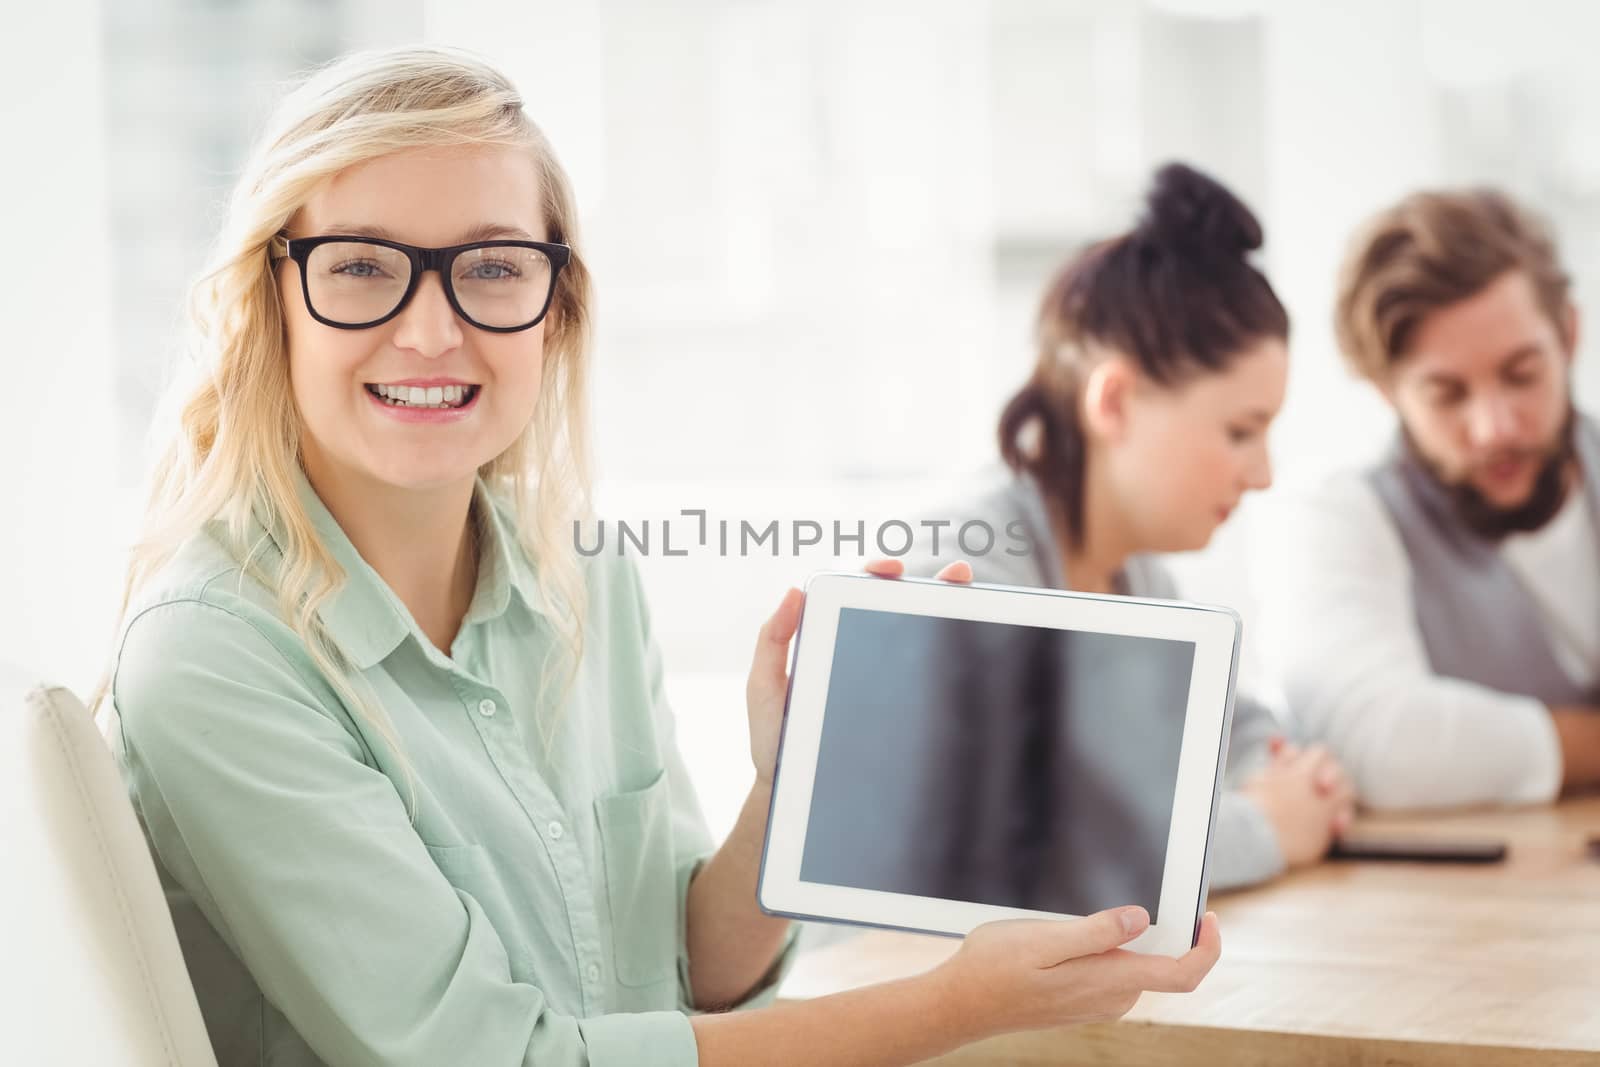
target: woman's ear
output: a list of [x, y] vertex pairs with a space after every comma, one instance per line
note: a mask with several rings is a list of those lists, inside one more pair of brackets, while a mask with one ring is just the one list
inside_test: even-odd
[[1113, 356], [1101, 360], [1088, 375], [1081, 398], [1084, 431], [1090, 438], [1115, 442], [1126, 433], [1129, 414], [1129, 406], [1136, 383], [1137, 372], [1124, 358]]

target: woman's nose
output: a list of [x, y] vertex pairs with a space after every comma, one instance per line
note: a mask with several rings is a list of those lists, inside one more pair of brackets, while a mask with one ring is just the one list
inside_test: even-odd
[[394, 336], [396, 346], [417, 352], [427, 358], [434, 358], [459, 346], [463, 339], [462, 325], [445, 293], [443, 285], [436, 272], [425, 272], [412, 298], [395, 320], [397, 325]]

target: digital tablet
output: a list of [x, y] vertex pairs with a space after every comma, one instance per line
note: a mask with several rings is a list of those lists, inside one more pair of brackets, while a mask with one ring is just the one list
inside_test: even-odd
[[1026, 588], [825, 572], [809, 580], [795, 648], [758, 893], [760, 907], [774, 915], [962, 936], [984, 922], [1009, 918], [1065, 918], [1136, 903], [1148, 909], [1152, 925], [1127, 948], [1178, 957], [1195, 944], [1206, 897], [1209, 859], [1232, 710], [1241, 628], [1238, 616], [1227, 608]]

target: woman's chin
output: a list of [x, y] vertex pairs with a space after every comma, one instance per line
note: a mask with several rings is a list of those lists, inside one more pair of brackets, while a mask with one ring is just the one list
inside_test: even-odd
[[372, 472], [374, 479], [391, 488], [414, 492], [429, 492], [455, 487], [475, 479], [478, 472], [477, 465], [470, 463], [430, 464], [425, 467], [396, 469], [392, 465]]
[[1208, 546], [1220, 524], [1213, 522], [1197, 528], [1167, 531], [1167, 536], [1160, 538], [1157, 543], [1146, 548], [1146, 552], [1154, 554], [1176, 554], [1202, 551]]

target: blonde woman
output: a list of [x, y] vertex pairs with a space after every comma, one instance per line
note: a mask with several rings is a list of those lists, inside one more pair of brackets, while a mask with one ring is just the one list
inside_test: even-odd
[[757, 909], [754, 888], [800, 594], [789, 590], [759, 636], [746, 695], [756, 783], [728, 841], [713, 849], [674, 742], [652, 622], [631, 564], [608, 556], [582, 561], [563, 539], [586, 500], [583, 426], [590, 296], [567, 179], [507, 80], [471, 56], [410, 48], [344, 58], [284, 99], [236, 188], [213, 267], [195, 293], [206, 373], [184, 399], [179, 431], [159, 468], [145, 535], [136, 553], [110, 693], [115, 747], [163, 877], [213, 1042], [224, 1064], [893, 1064], [914, 1062], [992, 1033], [1121, 1015], [1144, 989], [1192, 989], [1220, 951], [1214, 918], [1186, 959], [1143, 958], [1116, 949], [1149, 922], [1141, 908], [1123, 908], [1071, 923], [1005, 923], [977, 931], [946, 965], [912, 980], [812, 1002], [726, 1013], [767, 1003], [794, 946], [790, 927]]

